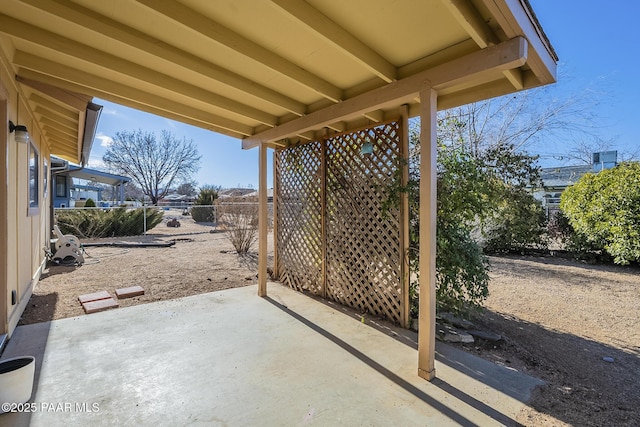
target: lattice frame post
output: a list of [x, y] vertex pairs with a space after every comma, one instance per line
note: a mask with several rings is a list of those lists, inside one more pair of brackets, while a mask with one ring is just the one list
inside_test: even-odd
[[[411, 304], [409, 291], [410, 281], [410, 272], [409, 255], [410, 247], [409, 224], [409, 195], [407, 191], [400, 192], [400, 201], [399, 205], [400, 213], [400, 244], [401, 266], [401, 295], [402, 299], [401, 310], [401, 326], [409, 329], [411, 320], [410, 316]], [[400, 170], [401, 187], [406, 190], [409, 180], [409, 126], [408, 122], [409, 116], [409, 107], [405, 103], [400, 110], [401, 116], [400, 161], [398, 166]]]
[[273, 259], [272, 276], [273, 280], [278, 280], [279, 276], [278, 271], [279, 273], [278, 264], [279, 263], [278, 256], [278, 226], [277, 222], [278, 212], [278, 204], [276, 201], [276, 196], [278, 189], [277, 166], [277, 156], [274, 150], [273, 157], [273, 184], [272, 182], [273, 190], [272, 202], [273, 216]]

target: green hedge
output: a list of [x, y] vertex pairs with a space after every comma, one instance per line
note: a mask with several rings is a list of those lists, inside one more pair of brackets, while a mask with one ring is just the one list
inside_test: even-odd
[[[101, 210], [97, 209], [87, 210], [68, 210], [58, 211], [56, 214], [57, 223], [61, 230], [65, 234], [72, 234], [81, 238], [93, 238], [127, 236], [140, 235], [144, 234], [144, 210], [141, 208], [129, 210], [125, 207], [116, 208]], [[146, 209], [146, 227], [148, 231], [153, 228], [162, 221], [163, 215], [162, 211], [155, 209]]]

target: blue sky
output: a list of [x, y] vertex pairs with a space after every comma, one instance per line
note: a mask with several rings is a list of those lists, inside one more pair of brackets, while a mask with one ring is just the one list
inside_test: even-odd
[[[640, 144], [640, 122], [637, 105], [640, 94], [640, 83], [637, 77], [640, 49], [632, 32], [640, 15], [640, 2], [624, 0], [605, 1], [601, 0], [529, 0], [560, 59], [559, 65], [560, 77], [552, 91], [555, 96], [571, 95], [590, 88], [604, 93], [593, 108], [602, 137], [612, 141], [611, 149], [633, 152]], [[240, 141], [205, 130], [117, 105], [103, 100], [94, 101], [104, 106], [90, 158], [90, 167], [99, 166], [105, 149], [104, 145], [117, 131], [141, 129], [147, 131], [158, 132], [163, 129], [171, 131], [178, 139], [187, 138], [195, 142], [202, 157], [201, 168], [195, 178], [199, 185], [220, 185], [226, 188], [240, 186], [258, 186], [258, 149], [242, 150]], [[551, 166], [552, 156], [567, 150], [561, 137], [557, 140], [531, 149], [543, 156], [543, 166]], [[271, 182], [271, 156], [269, 156], [269, 182]]]
[[[589, 88], [601, 92], [600, 102], [592, 108], [602, 137], [612, 142], [611, 149], [627, 152], [635, 151], [640, 144], [640, 119], [637, 106], [640, 95], [640, 85], [637, 76], [640, 53], [634, 30], [637, 25], [637, 18], [640, 14], [640, 3], [635, 1], [619, 0], [606, 1], [600, 0], [530, 0], [533, 9], [559, 57], [559, 79], [552, 91], [558, 94], [573, 93]], [[563, 150], [561, 139], [554, 148]]]
[[[101, 161], [106, 146], [115, 133], [123, 130], [130, 131], [140, 129], [159, 135], [161, 130], [167, 130], [173, 133], [177, 139], [187, 138], [195, 143], [202, 158], [199, 171], [195, 177], [199, 186], [206, 185], [219, 185], [225, 188], [240, 187], [258, 187], [258, 149], [242, 150], [240, 140], [221, 135], [210, 131], [118, 105], [104, 100], [97, 99], [93, 101], [103, 106], [103, 107], [90, 157], [89, 166], [99, 168], [103, 165]], [[271, 182], [271, 171], [272, 159], [271, 154], [268, 159], [268, 182]]]

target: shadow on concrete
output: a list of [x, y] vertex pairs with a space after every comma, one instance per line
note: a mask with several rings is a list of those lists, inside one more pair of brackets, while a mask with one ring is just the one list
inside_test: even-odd
[[[34, 382], [31, 397], [28, 403], [35, 403], [39, 408], [40, 402], [34, 402], [34, 399], [37, 394], [44, 356], [49, 336], [51, 326], [51, 322], [49, 321], [32, 325], [28, 328], [19, 327], [15, 329], [13, 334], [9, 340], [9, 344], [1, 356], [0, 360], [23, 356], [33, 356], [35, 359], [35, 367]], [[32, 412], [17, 412], [0, 414], [0, 426], [23, 427], [27, 427], [31, 424]]]
[[[278, 308], [306, 326], [335, 344], [362, 362], [374, 369], [382, 375], [455, 422], [463, 426], [475, 426], [478, 424], [454, 411], [445, 404], [435, 399], [425, 392], [402, 378], [344, 341], [308, 319], [269, 297], [264, 298]], [[499, 422], [504, 425], [521, 426], [518, 422], [481, 402], [460, 390], [441, 380], [433, 380], [432, 384]]]

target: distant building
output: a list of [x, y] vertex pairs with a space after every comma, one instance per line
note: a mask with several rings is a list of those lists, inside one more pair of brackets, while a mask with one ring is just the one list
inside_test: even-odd
[[248, 194], [255, 192], [255, 189], [249, 188], [231, 188], [227, 189], [219, 190], [218, 194], [220, 199], [229, 198], [234, 198], [246, 196]]
[[158, 206], [170, 207], [174, 207], [185, 208], [191, 206], [195, 200], [196, 196], [191, 196], [172, 193], [164, 197], [158, 201]]
[[65, 160], [51, 156], [51, 171], [52, 175], [51, 184], [51, 189], [53, 197], [53, 206], [56, 208], [70, 208], [75, 207], [90, 198], [95, 200], [97, 207], [102, 199], [103, 188], [92, 184], [97, 183], [107, 184], [117, 188], [118, 200], [114, 201], [120, 204], [124, 203], [124, 185], [132, 180], [131, 178], [83, 167], [71, 164]]
[[533, 194], [535, 198], [541, 201], [548, 214], [552, 211], [559, 210], [560, 198], [563, 191], [569, 186], [574, 184], [583, 176], [588, 173], [597, 173], [605, 169], [611, 169], [617, 165], [617, 151], [607, 151], [603, 152], [592, 153], [592, 165], [565, 166], [559, 167], [545, 168], [541, 169], [542, 188], [532, 188]]

